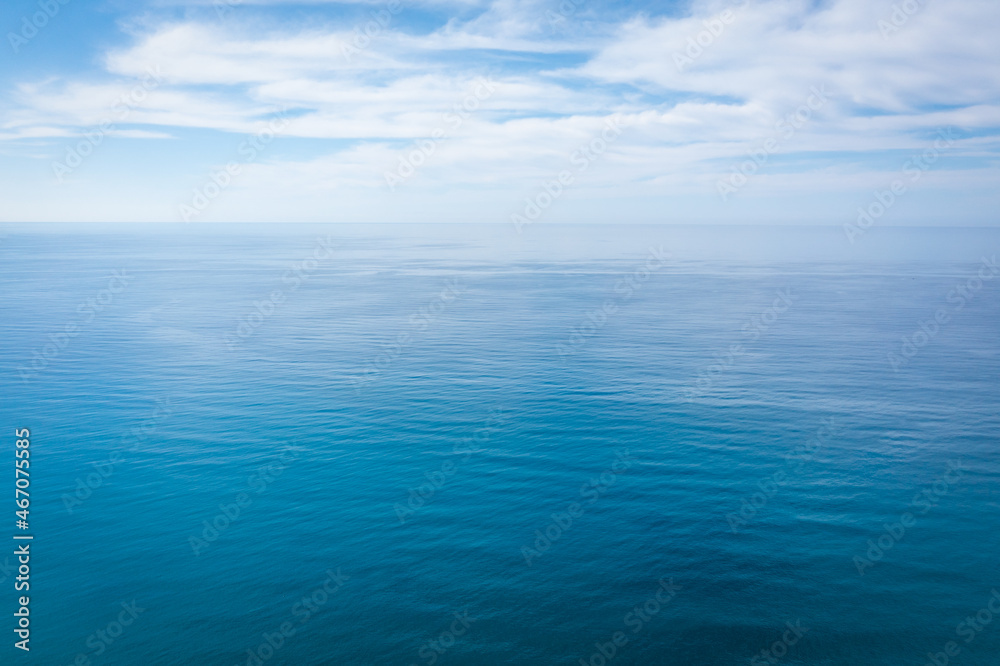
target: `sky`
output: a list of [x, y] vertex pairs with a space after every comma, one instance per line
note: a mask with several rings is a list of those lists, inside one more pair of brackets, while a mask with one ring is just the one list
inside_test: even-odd
[[994, 226], [1000, 209], [1000, 4], [994, 0], [762, 0], [606, 2], [594, 0], [134, 0], [7, 0], [0, 9], [0, 222], [332, 222], [355, 223], [466, 222], [510, 223], [519, 228], [552, 223], [773, 224]]

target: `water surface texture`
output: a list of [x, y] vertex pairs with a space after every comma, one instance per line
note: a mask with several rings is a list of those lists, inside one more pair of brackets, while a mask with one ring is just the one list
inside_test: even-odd
[[[811, 246], [772, 230], [777, 256], [740, 257], [738, 235], [700, 243], [633, 229], [587, 247], [579, 228], [516, 238], [508, 228], [449, 235], [320, 231], [289, 235], [65, 235], [9, 233], [1, 244], [4, 461], [13, 467], [14, 428], [31, 428], [32, 652], [14, 650], [9, 612], [3, 663], [271, 665], [727, 664], [845, 665], [1000, 664], [1000, 471], [997, 436], [1000, 419], [1000, 278], [983, 262], [999, 249], [995, 232], [965, 246], [949, 245], [952, 232], [919, 230], [863, 239], [852, 249], [839, 231], [818, 232]], [[12, 555], [3, 555], [4, 608], [14, 608]]]

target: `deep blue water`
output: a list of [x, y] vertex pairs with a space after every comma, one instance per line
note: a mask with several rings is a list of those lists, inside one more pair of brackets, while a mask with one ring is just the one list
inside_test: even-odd
[[[290, 236], [9, 234], [0, 244], [4, 442], [0, 461], [14, 467], [14, 428], [31, 428], [32, 617], [30, 655], [14, 649], [12, 573], [1, 572], [5, 664], [927, 664], [950, 641], [960, 650], [950, 664], [1000, 664], [1000, 615], [961, 625], [1000, 589], [1000, 275], [973, 289], [982, 258], [998, 251], [997, 233], [946, 249], [928, 230], [824, 254], [840, 233], [768, 257], [699, 252], [714, 243], [663, 243], [670, 259], [655, 260], [651, 234], [612, 235], [618, 244], [581, 246], [574, 235], [588, 230], [490, 245], [489, 236], [367, 235], [336, 230]], [[872, 247], [905, 248], [884, 260]], [[0, 495], [13, 496], [13, 471]]]

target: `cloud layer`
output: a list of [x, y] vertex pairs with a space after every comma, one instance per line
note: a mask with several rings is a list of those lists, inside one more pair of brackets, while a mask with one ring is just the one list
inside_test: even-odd
[[[681, 221], [636, 204], [675, 200], [685, 216], [731, 222], [741, 209], [756, 221], [774, 213], [740, 201], [845, 194], [868, 190], [892, 178], [908, 155], [929, 148], [939, 128], [954, 127], [959, 137], [922, 185], [937, 196], [989, 198], [997, 167], [1000, 114], [1000, 51], [995, 46], [1000, 6], [990, 0], [875, 2], [870, 0], [694, 2], [658, 16], [566, 0], [561, 3], [503, 0], [489, 4], [457, 3], [348, 5], [352, 12], [304, 22], [283, 3], [240, 4], [217, 14], [211, 6], [128, 20], [128, 44], [96, 53], [97, 68], [71, 75], [56, 71], [42, 80], [11, 80], [0, 138], [8, 159], [46, 160], [47, 183], [38, 172], [25, 193], [60, 186], [67, 201], [105, 201], [105, 218], [176, 219], [176, 207], [218, 167], [236, 159], [241, 173], [197, 219], [243, 219], [264, 214], [284, 219], [397, 221], [413, 203], [470, 220], [502, 221], [546, 181], [588, 154], [588, 168], [577, 175], [578, 192], [553, 220], [572, 219], [582, 211], [625, 211], [646, 221]], [[148, 210], [106, 199], [113, 178], [128, 170], [129, 149], [96, 147], [109, 153], [100, 170], [83, 165], [53, 186], [52, 169], [84, 135], [111, 120], [106, 143], [137, 142], [163, 162], [157, 172], [176, 193], [148, 199]], [[237, 147], [285, 117], [279, 136], [246, 162]], [[600, 146], [601, 131], [612, 118], [626, 128], [615, 142]], [[720, 186], [742, 171], [748, 182], [727, 197]], [[11, 219], [30, 219], [29, 200], [12, 205]], [[200, 140], [188, 158], [171, 146]]]

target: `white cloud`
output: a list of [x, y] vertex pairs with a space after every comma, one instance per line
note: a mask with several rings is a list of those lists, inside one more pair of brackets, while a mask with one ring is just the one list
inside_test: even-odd
[[[878, 24], [893, 13], [889, 0], [763, 0], [740, 7], [721, 1], [697, 2], [686, 17], [635, 16], [622, 23], [595, 28], [583, 21], [555, 37], [544, 21], [552, 3], [535, 0], [497, 0], [477, 14], [421, 32], [395, 18], [366, 48], [347, 59], [343, 49], [355, 39], [350, 25], [301, 29], [277, 25], [265, 32], [240, 24], [186, 21], [154, 25], [135, 35], [134, 45], [106, 53], [102, 76], [24, 84], [15, 90], [0, 140], [59, 139], [77, 134], [109, 117], [110, 109], [151, 67], [160, 72], [161, 83], [130, 110], [116, 134], [135, 140], [183, 136], [185, 127], [246, 135], [258, 129], [266, 116], [281, 107], [295, 112], [286, 137], [350, 140], [319, 156], [293, 157], [276, 152], [248, 167], [233, 191], [254, 200], [269, 196], [323, 199], [330, 191], [360, 200], [385, 195], [383, 174], [409, 149], [399, 145], [443, 127], [448, 135], [403, 190], [439, 193], [466, 189], [505, 193], [514, 200], [565, 165], [573, 151], [599, 133], [605, 119], [617, 113], [629, 123], [625, 134], [580, 182], [600, 196], [713, 195], [713, 184], [736, 161], [776, 133], [776, 124], [822, 89], [827, 98], [793, 134], [780, 140], [777, 155], [802, 157], [802, 173], [789, 174], [771, 166], [756, 177], [759, 192], [849, 189], [886, 173], [872, 166], [871, 155], [924, 148], [926, 133], [945, 125], [994, 134], [1000, 125], [1000, 54], [995, 45], [1000, 5], [992, 1], [920, 2], [920, 8], [890, 35]], [[497, 87], [456, 129], [444, 116], [468, 98], [483, 75]], [[996, 161], [997, 141], [967, 137], [951, 150], [951, 156]], [[982, 187], [983, 180], [941, 176], [941, 188]], [[582, 60], [579, 65], [565, 66], [567, 53]], [[728, 7], [733, 13], [725, 22], [717, 18]]]
[[[604, 81], [653, 86], [665, 90], [760, 101], [773, 107], [796, 103], [810, 86], [825, 83], [850, 107], [898, 113], [936, 104], [959, 105], [1000, 100], [1000, 54], [991, 35], [1000, 23], [1000, 4], [987, 0], [964, 0], [960, 2], [928, 2], [896, 32], [884, 37], [877, 22], [893, 15], [890, 3], [867, 0], [834, 0], [814, 9], [810, 0], [764, 0], [731, 10], [734, 18], [726, 25], [717, 20], [719, 4], [699, 4], [695, 15], [684, 19], [636, 19], [621, 27], [616, 40], [600, 50], [578, 73]], [[720, 34], [713, 35], [704, 22], [711, 20]], [[675, 55], [683, 59], [679, 67]]]

